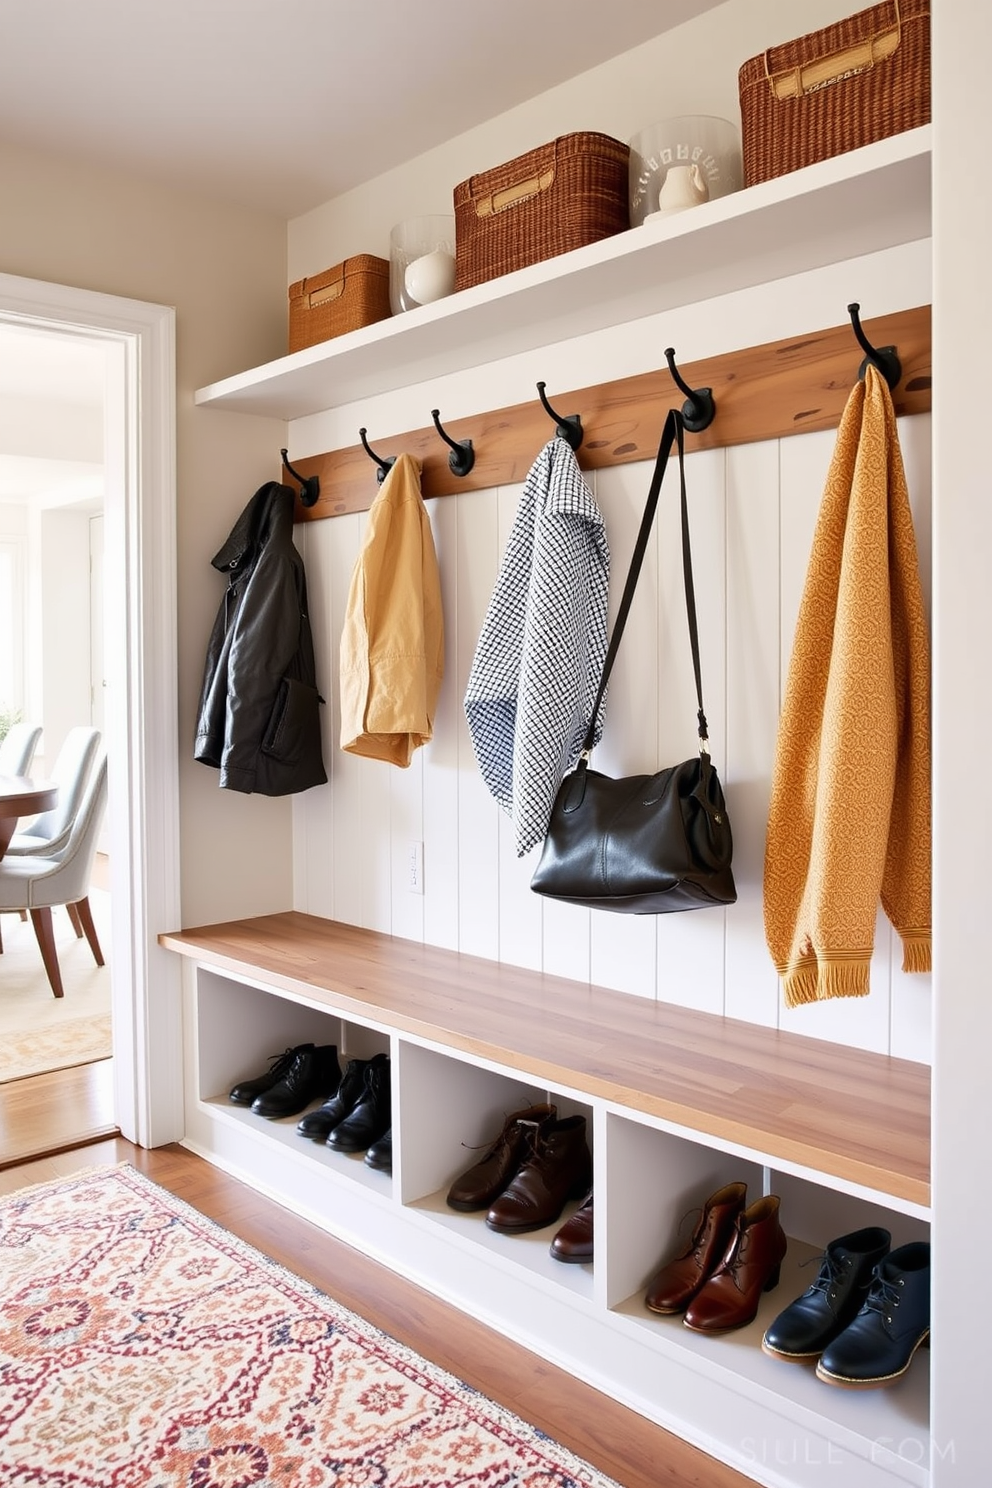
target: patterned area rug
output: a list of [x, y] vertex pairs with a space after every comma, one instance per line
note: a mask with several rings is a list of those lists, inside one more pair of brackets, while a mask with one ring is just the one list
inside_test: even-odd
[[296, 1488], [616, 1488], [608, 1479], [541, 1433], [283, 1269], [124, 1164], [14, 1193], [0, 1201], [0, 1481], [8, 1488]]

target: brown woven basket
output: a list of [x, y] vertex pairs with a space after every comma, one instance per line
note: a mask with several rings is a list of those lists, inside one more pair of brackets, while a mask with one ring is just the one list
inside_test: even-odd
[[318, 275], [297, 281], [289, 287], [289, 353], [293, 352], [390, 316], [389, 283], [389, 261], [372, 255], [363, 254], [354, 256]]
[[926, 123], [930, 120], [930, 0], [889, 0], [747, 60], [739, 70], [744, 175], [746, 187]]
[[453, 193], [456, 228], [456, 292], [611, 235], [629, 228], [628, 183], [629, 146], [611, 137], [597, 132], [575, 132], [562, 137], [458, 184]]

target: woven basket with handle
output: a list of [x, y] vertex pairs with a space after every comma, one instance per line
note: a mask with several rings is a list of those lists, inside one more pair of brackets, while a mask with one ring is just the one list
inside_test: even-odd
[[463, 289], [625, 230], [629, 226], [628, 187], [629, 146], [605, 134], [587, 131], [568, 134], [460, 183], [453, 192], [456, 227], [456, 290]]
[[930, 0], [889, 0], [749, 59], [738, 71], [745, 186], [749, 186], [929, 122], [930, 116]]
[[390, 316], [389, 283], [389, 260], [360, 253], [321, 273], [298, 281], [289, 287], [289, 353], [294, 352]]

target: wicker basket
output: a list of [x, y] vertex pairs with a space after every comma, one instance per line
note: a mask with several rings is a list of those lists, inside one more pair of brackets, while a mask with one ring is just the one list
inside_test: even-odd
[[571, 133], [460, 183], [453, 192], [456, 227], [456, 290], [464, 289], [612, 235], [629, 227], [628, 182], [629, 146], [611, 137], [597, 132]]
[[390, 316], [389, 277], [390, 269], [389, 261], [372, 255], [363, 254], [354, 256], [320, 274], [296, 282], [289, 287], [289, 349], [291, 353]]
[[746, 187], [929, 122], [930, 115], [930, 0], [889, 0], [747, 60], [738, 71], [745, 183]]

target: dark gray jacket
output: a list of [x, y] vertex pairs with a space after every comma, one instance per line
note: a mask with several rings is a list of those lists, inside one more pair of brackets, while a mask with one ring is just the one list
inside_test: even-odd
[[292, 541], [294, 491], [271, 481], [257, 491], [211, 564], [228, 577], [228, 587], [211, 632], [197, 717], [195, 759], [220, 769], [220, 787], [275, 796], [299, 792], [327, 781], [322, 760], [319, 705], [323, 700], [316, 689], [313, 644], [308, 615], [304, 564]]

